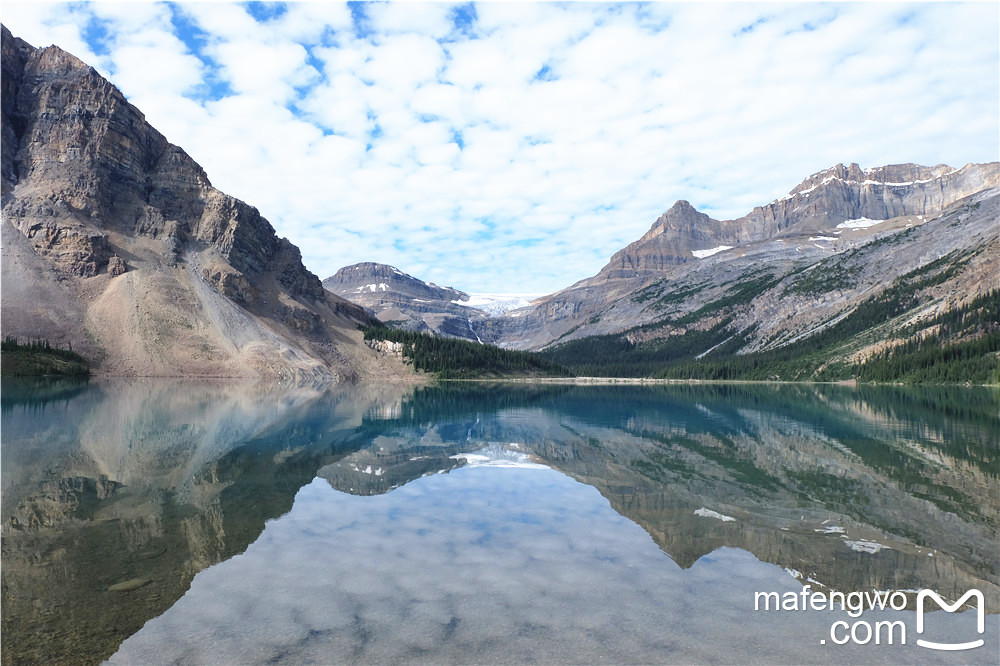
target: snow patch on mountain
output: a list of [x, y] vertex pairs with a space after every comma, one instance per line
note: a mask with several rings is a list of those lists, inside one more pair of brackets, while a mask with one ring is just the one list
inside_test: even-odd
[[847, 220], [837, 225], [837, 228], [848, 229], [867, 228], [884, 222], [887, 220], [873, 220], [865, 217], [860, 217], [862, 218]]
[[360, 286], [355, 289], [356, 292], [362, 292], [367, 289], [369, 292], [374, 293], [378, 290], [380, 290], [384, 292], [388, 290], [388, 285], [384, 283], [379, 283], [377, 284], [371, 284]]
[[692, 250], [692, 255], [698, 258], [705, 258], [726, 250], [732, 249], [733, 246], [722, 245], [710, 249], [702, 250]]
[[734, 518], [703, 507], [702, 507], [692, 512], [696, 515], [703, 517], [714, 518], [724, 522], [729, 522], [737, 520]]
[[541, 464], [533, 461], [530, 455], [522, 452], [511, 450], [511, 448], [520, 448], [519, 444], [513, 443], [507, 446], [493, 443], [473, 452], [461, 453], [451, 456], [452, 459], [463, 460], [467, 466], [476, 467], [493, 467], [531, 469], [550, 469], [547, 465]]

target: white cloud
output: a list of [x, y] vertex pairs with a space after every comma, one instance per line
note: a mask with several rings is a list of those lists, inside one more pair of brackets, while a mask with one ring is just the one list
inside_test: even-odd
[[87, 4], [88, 8], [98, 20], [109, 22], [112, 26], [113, 37], [131, 39], [152, 25], [164, 28], [170, 24], [170, 11], [165, 4], [137, 2], [96, 2]]
[[344, 3], [291, 3], [264, 19], [255, 18], [248, 6], [224, 3], [137, 4], [4, 3], [4, 21], [16, 34], [38, 45], [56, 42], [108, 73], [153, 124], [204, 166], [216, 186], [257, 206], [279, 231], [301, 246], [307, 265], [323, 278], [348, 263], [365, 260], [389, 262], [420, 277], [471, 291], [553, 291], [597, 272], [611, 254], [640, 236], [675, 199], [684, 198], [719, 218], [735, 217], [785, 193], [807, 175], [838, 162], [960, 164], [998, 159], [998, 16], [989, 5], [943, 4], [603, 4], [489, 3], [474, 5], [475, 22], [461, 31], [451, 21], [458, 4], [365, 4], [360, 27]]
[[288, 43], [268, 44], [250, 40], [223, 42], [208, 49], [208, 53], [221, 65], [221, 74], [228, 82], [235, 93], [247, 93], [273, 102], [286, 103], [295, 98], [295, 88], [306, 86], [318, 78], [318, 72], [307, 63], [307, 53], [305, 48], [298, 44]]
[[370, 3], [365, 5], [365, 12], [369, 19], [376, 34], [395, 35], [401, 33], [422, 35], [436, 39], [443, 39], [453, 31], [454, 26], [449, 16], [453, 6], [445, 3], [437, 2], [411, 3]]
[[268, 28], [273, 34], [278, 34], [284, 39], [299, 42], [318, 43], [326, 33], [338, 34], [342, 32], [350, 32], [352, 28], [351, 14], [346, 2], [291, 2], [285, 4], [286, 13], [269, 23]]
[[82, 16], [78, 6], [64, 4], [33, 2], [3, 2], [2, 22], [15, 37], [19, 37], [35, 47], [43, 48], [52, 45], [56, 45], [82, 59], [103, 74], [109, 76], [103, 59], [94, 52], [82, 35], [82, 27], [87, 17]]
[[389, 93], [396, 94], [411, 94], [419, 84], [435, 82], [439, 71], [444, 63], [444, 53], [438, 42], [431, 38], [413, 34], [388, 36], [380, 42], [361, 69], [362, 78], [371, 81]]
[[[184, 95], [200, 85], [204, 78], [204, 65], [198, 58], [187, 53], [184, 44], [173, 35], [159, 31], [144, 30], [135, 34], [136, 39], [129, 38], [114, 47], [111, 56], [115, 64], [113, 77], [116, 84], [132, 98], [134, 102], [142, 108], [148, 98], [154, 96], [175, 98], [180, 103]], [[149, 65], [155, 62], [156, 67]]]

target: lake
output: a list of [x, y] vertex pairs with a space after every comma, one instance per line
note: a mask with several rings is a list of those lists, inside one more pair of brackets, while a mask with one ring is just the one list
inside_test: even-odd
[[[41, 663], [574, 663], [997, 663], [1000, 652], [1000, 398], [993, 389], [741, 384], [602, 386], [455, 383], [432, 386], [273, 386], [244, 381], [133, 380], [76, 382], [4, 381], [2, 395], [2, 663]], [[919, 591], [932, 590], [947, 606], [978, 590], [951, 613], [933, 600], [917, 613]], [[962, 650], [936, 649], [980, 641], [983, 645]]]

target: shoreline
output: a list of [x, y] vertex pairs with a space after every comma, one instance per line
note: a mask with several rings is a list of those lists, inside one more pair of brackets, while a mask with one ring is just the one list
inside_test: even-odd
[[938, 383], [930, 384], [885, 383], [859, 382], [855, 379], [830, 381], [752, 380], [679, 379], [613, 377], [509, 377], [503, 378], [451, 379], [436, 379], [437, 382], [505, 383], [522, 384], [583, 385], [725, 385], [741, 384], [762, 385], [825, 385], [842, 386], [855, 388], [859, 386], [934, 387], [1000, 388], [1000, 384]]
[[920, 387], [955, 387], [1000, 389], [1000, 384], [942, 383], [913, 384], [898, 382], [859, 382], [855, 379], [830, 381], [786, 380], [690, 379], [622, 377], [510, 377], [488, 378], [438, 378], [428, 374], [417, 374], [413, 376], [334, 378], [228, 376], [222, 375], [134, 375], [103, 373], [92, 373], [88, 375], [2, 375], [3, 381], [36, 379], [90, 381], [149, 380], [200, 381], [220, 383], [226, 382], [306, 386], [341, 386], [383, 384], [425, 386], [440, 383], [519, 384], [570, 385], [584, 386], [589, 385], [799, 385], [822, 385], [852, 387], [865, 386]]

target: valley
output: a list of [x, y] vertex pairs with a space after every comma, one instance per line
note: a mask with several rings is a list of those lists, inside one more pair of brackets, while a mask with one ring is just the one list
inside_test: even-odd
[[86, 64], [55, 46], [38, 50], [3, 30], [3, 335], [75, 350], [97, 375], [255, 377], [333, 381], [418, 379], [411, 360], [367, 342], [361, 329], [376, 325], [535, 353], [577, 375], [715, 379], [997, 382], [1000, 350], [1000, 163], [925, 166], [906, 164], [872, 167], [840, 164], [811, 175], [782, 197], [731, 220], [715, 220], [682, 199], [666, 210], [640, 239], [615, 252], [599, 273], [551, 294], [473, 294], [429, 283], [387, 264], [367, 262], [345, 267], [321, 282], [302, 262], [301, 252], [250, 205], [214, 189], [205, 171], [179, 147], [169, 143], [117, 89]]
[[498, 316], [487, 316], [453, 300], [428, 300], [381, 282], [375, 294], [337, 293], [379, 310], [378, 316], [391, 325], [519, 349], [535, 350], [578, 375], [597, 376], [798, 381], [894, 381], [995, 383], [1000, 362], [1000, 165], [995, 163], [957, 168], [904, 165], [865, 170], [841, 165], [807, 178], [786, 197], [733, 222], [714, 221], [682, 200], [669, 209], [642, 238], [615, 254], [600, 274]]

